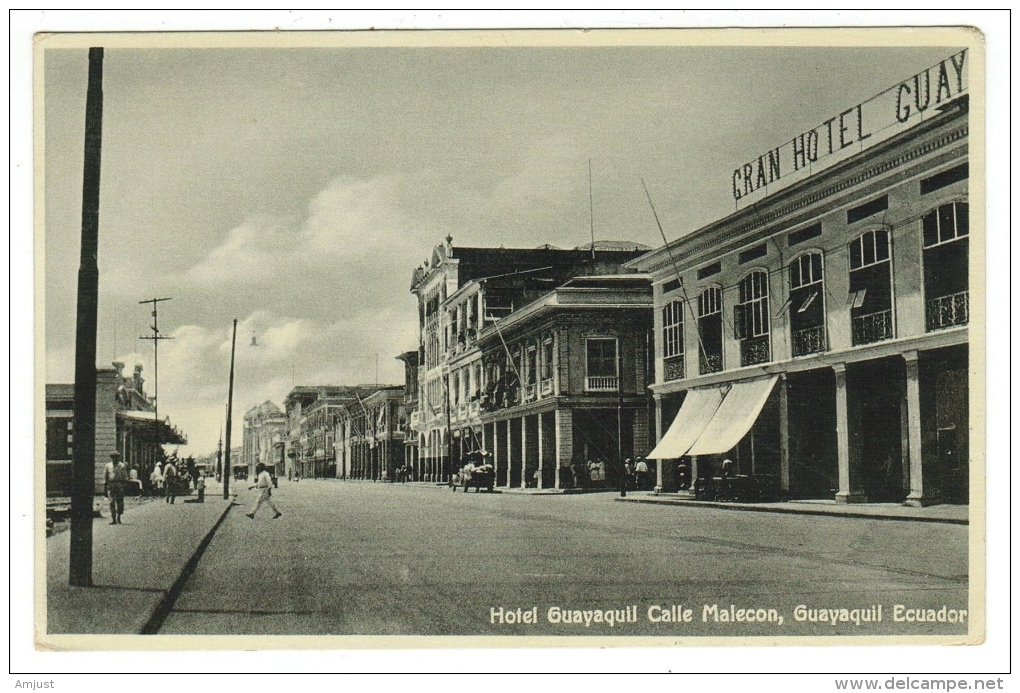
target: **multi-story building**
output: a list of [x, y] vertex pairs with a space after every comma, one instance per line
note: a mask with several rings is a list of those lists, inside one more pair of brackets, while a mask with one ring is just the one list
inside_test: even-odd
[[348, 402], [340, 412], [335, 422], [335, 454], [337, 462], [336, 477], [346, 479], [361, 479], [385, 481], [395, 479], [397, 469], [405, 464], [404, 434], [408, 424], [404, 399], [404, 386], [381, 386], [363, 398], [358, 397], [356, 402]]
[[283, 411], [271, 401], [267, 401], [252, 408], [244, 415], [243, 423], [242, 454], [241, 460], [248, 469], [250, 478], [254, 478], [256, 465], [263, 463], [272, 474], [282, 473], [284, 466], [283, 450], [287, 419]]
[[[156, 421], [153, 401], [145, 393], [141, 365], [136, 365], [132, 375], [125, 377], [123, 373], [124, 364], [116, 361], [111, 368], [97, 368], [95, 424], [94, 486], [97, 493], [103, 493], [104, 471], [111, 452], [120, 452], [127, 466], [137, 472], [139, 478], [146, 484], [153, 467], [164, 459], [163, 444], [185, 445], [187, 438], [170, 423], [168, 416]], [[73, 410], [74, 384], [47, 384], [45, 393], [46, 435], [46, 495], [61, 496], [70, 494], [73, 450], [74, 414]]]
[[420, 356], [418, 371], [419, 391], [417, 411], [412, 413], [412, 423], [418, 438], [420, 478], [432, 481], [447, 480], [451, 471], [451, 457], [483, 446], [481, 400], [487, 383], [478, 341], [483, 331], [575, 276], [618, 273], [621, 263], [634, 258], [647, 248], [631, 243], [607, 242], [566, 250], [545, 246], [533, 249], [454, 247], [450, 236], [433, 250], [428, 262], [414, 271], [411, 287], [419, 302]]
[[415, 481], [421, 479], [421, 471], [419, 467], [417, 427], [419, 418], [418, 409], [419, 390], [418, 385], [418, 368], [421, 350], [414, 350], [403, 353], [397, 358], [405, 364], [404, 405], [405, 414], [403, 435], [404, 445], [404, 466], [406, 470], [406, 480]]
[[648, 452], [649, 437], [651, 314], [652, 292], [648, 276], [633, 274], [575, 277], [483, 329], [478, 338], [481, 358], [478, 381], [485, 384], [480, 398], [479, 431], [459, 438], [461, 455], [470, 446], [491, 452], [498, 485], [546, 488], [568, 487], [576, 483], [576, 465], [585, 469], [590, 461], [606, 469], [606, 485], [617, 486], [623, 461]]
[[694, 478], [716, 474], [724, 457], [732, 460], [738, 473], [758, 476], [790, 497], [834, 499], [839, 502], [900, 501], [915, 505], [968, 500], [969, 400], [969, 269], [968, 110], [965, 50], [735, 170], [732, 182], [737, 211], [629, 264], [653, 276], [655, 312], [655, 401], [659, 460], [658, 485], [667, 491], [676, 488], [677, 459]]
[[335, 464], [333, 439], [335, 418], [343, 406], [373, 390], [368, 386], [315, 385], [317, 386], [295, 386], [285, 399], [286, 430], [284, 439], [286, 474], [289, 479], [296, 474], [306, 478], [320, 476], [335, 476]]

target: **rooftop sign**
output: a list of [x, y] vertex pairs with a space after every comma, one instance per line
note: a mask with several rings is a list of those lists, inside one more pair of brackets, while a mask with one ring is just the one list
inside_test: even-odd
[[738, 206], [755, 201], [776, 190], [833, 164], [912, 126], [937, 113], [939, 106], [964, 94], [968, 89], [966, 50], [962, 50], [885, 91], [824, 121], [818, 126], [734, 169], [732, 176], [732, 194]]

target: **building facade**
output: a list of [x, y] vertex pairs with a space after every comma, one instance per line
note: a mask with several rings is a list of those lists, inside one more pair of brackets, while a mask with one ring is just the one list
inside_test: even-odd
[[[794, 182], [762, 195], [736, 212], [630, 264], [652, 275], [654, 287], [655, 378], [653, 388], [656, 411], [660, 489], [675, 490], [683, 473], [689, 479], [718, 474], [723, 459], [730, 458], [738, 472], [775, 486], [785, 497], [831, 499], [841, 502], [967, 503], [968, 496], [970, 404], [969, 293], [968, 106], [963, 68], [964, 52], [942, 62], [948, 81], [933, 79], [927, 100], [912, 78], [890, 91], [896, 98], [876, 98], [866, 103], [895, 106], [898, 126], [869, 143], [869, 112], [857, 106], [852, 129], [860, 139], [837, 162], [805, 172]], [[750, 164], [734, 172], [734, 195], [738, 199], [767, 177]], [[825, 148], [825, 126], [808, 135], [807, 160]], [[792, 145], [795, 166], [805, 158], [803, 137]], [[778, 177], [782, 151], [768, 153]]]
[[448, 235], [445, 244], [435, 247], [428, 261], [413, 273], [411, 289], [418, 299], [420, 349], [417, 410], [410, 415], [418, 443], [418, 478], [428, 481], [446, 481], [464, 453], [485, 447], [482, 405], [483, 396], [491, 381], [485, 370], [480, 339], [485, 331], [545, 295], [572, 277], [619, 273], [621, 264], [638, 256], [647, 248], [632, 243], [608, 242], [567, 250], [545, 246], [533, 249], [455, 247]]
[[[153, 468], [165, 459], [162, 445], [185, 445], [188, 439], [170, 423], [169, 416], [156, 421], [153, 402], [145, 393], [141, 365], [136, 365], [131, 376], [123, 375], [124, 364], [116, 361], [111, 368], [97, 368], [95, 427], [94, 489], [103, 494], [105, 479], [104, 471], [111, 452], [120, 452], [126, 465], [137, 473], [139, 479], [146, 485]], [[45, 390], [46, 452], [46, 491], [48, 496], [70, 495], [73, 454], [74, 414], [73, 408], [74, 384], [47, 384]]]
[[408, 424], [403, 386], [385, 386], [343, 407], [335, 422], [335, 453], [337, 462], [336, 477], [344, 479], [357, 479], [379, 481], [395, 480], [399, 468], [405, 466], [405, 452], [404, 437]]
[[422, 475], [419, 462], [418, 438], [417, 434], [418, 412], [419, 405], [418, 366], [422, 355], [421, 350], [414, 350], [403, 353], [397, 358], [405, 364], [404, 403], [404, 428], [403, 433], [405, 480], [419, 481]]
[[273, 476], [284, 471], [284, 441], [287, 419], [283, 411], [271, 401], [267, 401], [245, 412], [243, 423], [243, 429], [241, 461], [248, 468], [249, 478], [255, 478], [255, 466], [263, 463]]
[[470, 448], [480, 448], [492, 454], [497, 485], [509, 487], [568, 488], [577, 485], [588, 486], [588, 463], [604, 469], [604, 477], [594, 479], [596, 485], [618, 486], [623, 460], [648, 453], [649, 437], [651, 314], [652, 293], [648, 276], [628, 275], [576, 277], [487, 327], [479, 334], [478, 345], [481, 355], [478, 380], [482, 385], [478, 432], [456, 439], [460, 456]]

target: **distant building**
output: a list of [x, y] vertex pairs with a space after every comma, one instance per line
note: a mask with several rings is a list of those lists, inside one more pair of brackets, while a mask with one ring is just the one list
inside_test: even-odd
[[243, 429], [241, 462], [248, 468], [249, 476], [253, 478], [256, 465], [263, 464], [274, 474], [284, 474], [284, 441], [287, 419], [285, 414], [275, 403], [267, 401], [245, 413], [243, 421]]
[[543, 296], [574, 276], [616, 274], [622, 262], [638, 257], [647, 248], [633, 243], [609, 242], [568, 250], [546, 246], [532, 249], [455, 247], [449, 235], [445, 243], [434, 248], [428, 261], [412, 274], [411, 291], [418, 299], [420, 348], [417, 410], [410, 415], [418, 440], [418, 478], [429, 481], [445, 481], [451, 472], [451, 457], [482, 446], [481, 398], [487, 384], [477, 340], [485, 329]]
[[[112, 368], [97, 368], [95, 427], [94, 489], [97, 494], [104, 493], [104, 471], [112, 451], [120, 452], [126, 464], [137, 471], [140, 479], [146, 484], [153, 468], [165, 458], [162, 445], [183, 445], [187, 443], [185, 435], [171, 425], [168, 416], [156, 421], [153, 403], [145, 392], [141, 365], [136, 365], [131, 376], [123, 376], [124, 363], [114, 362]], [[70, 494], [72, 468], [74, 424], [74, 384], [47, 384], [45, 394], [46, 432], [46, 490], [48, 496], [65, 496]]]
[[[928, 71], [839, 116], [834, 119], [734, 172], [734, 195], [738, 200], [753, 193], [757, 197], [739, 210], [629, 264], [653, 276], [655, 304], [655, 398], [660, 488], [675, 490], [677, 469], [688, 468], [691, 478], [718, 474], [723, 457], [733, 460], [736, 473], [757, 477], [790, 497], [832, 499], [838, 502], [889, 501], [920, 505], [944, 501], [967, 503], [969, 460], [969, 292], [968, 111], [963, 51], [932, 70], [944, 76], [924, 97], [913, 85], [928, 79]], [[789, 173], [794, 182], [764, 186], [773, 177]], [[819, 156], [834, 150], [835, 163], [825, 167]]]
[[416, 431], [419, 396], [418, 371], [420, 359], [422, 354], [421, 350], [414, 350], [403, 353], [397, 358], [405, 364], [404, 403], [404, 428], [403, 432], [404, 452], [403, 465], [407, 471], [406, 480], [415, 481], [421, 479], [421, 471], [419, 461], [418, 439]]
[[354, 402], [349, 402], [341, 409], [335, 423], [335, 458], [337, 462], [335, 477], [345, 479], [360, 479], [382, 481], [395, 479], [395, 471], [405, 463], [404, 437], [407, 424], [403, 386], [383, 386]]
[[294, 387], [285, 399], [286, 431], [284, 439], [284, 452], [287, 478], [291, 478], [296, 474], [307, 477], [336, 477], [336, 464], [334, 438], [336, 418], [343, 407], [371, 393], [376, 388], [365, 385], [353, 386], [318, 385]]

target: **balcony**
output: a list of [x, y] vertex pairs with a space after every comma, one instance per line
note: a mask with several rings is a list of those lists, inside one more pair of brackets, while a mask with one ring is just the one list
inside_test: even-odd
[[803, 329], [792, 332], [792, 355], [795, 357], [826, 351], [825, 329], [823, 325], [817, 326]]
[[586, 381], [585, 390], [589, 392], [614, 392], [618, 390], [618, 376], [587, 376]]
[[469, 411], [469, 406], [466, 402], [458, 405], [456, 413], [457, 420], [463, 421], [468, 417]]
[[721, 353], [715, 353], [709, 354], [701, 353], [699, 356], [699, 363], [700, 373], [701, 375], [718, 372], [722, 371], [722, 357]]
[[770, 361], [770, 343], [769, 334], [761, 336], [743, 339], [740, 344], [741, 352], [741, 360], [742, 366], [748, 366], [766, 363]]
[[535, 401], [537, 394], [537, 383], [528, 383], [523, 386], [523, 400], [526, 404], [526, 402]]
[[664, 380], [667, 381], [679, 380], [685, 378], [685, 372], [684, 355], [680, 354], [669, 358], [665, 358], [663, 362], [664, 368]]
[[552, 378], [545, 378], [540, 383], [540, 392], [542, 396], [552, 394], [553, 390], [553, 382]]
[[969, 324], [969, 291], [964, 291], [948, 295], [934, 298], [927, 301], [926, 309], [927, 325], [927, 331], [943, 329], [955, 326]]
[[479, 416], [481, 408], [479, 401], [473, 401], [469, 403], [468, 412], [469, 417], [475, 417]]
[[421, 412], [417, 411], [412, 411], [410, 417], [410, 425], [411, 429], [417, 431], [420, 426], [422, 417], [421, 416]]
[[893, 334], [891, 309], [852, 318], [852, 342], [854, 346], [868, 344], [892, 338]]

